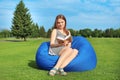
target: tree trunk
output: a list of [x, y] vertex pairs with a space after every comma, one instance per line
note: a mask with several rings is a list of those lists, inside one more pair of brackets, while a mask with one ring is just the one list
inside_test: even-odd
[[26, 38], [27, 37], [24, 37], [24, 41], [27, 41]]

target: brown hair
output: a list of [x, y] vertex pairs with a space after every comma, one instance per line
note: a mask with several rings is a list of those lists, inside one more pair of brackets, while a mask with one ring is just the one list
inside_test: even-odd
[[59, 19], [63, 19], [65, 22], [64, 32], [68, 35], [69, 33], [67, 29], [66, 28], [67, 21], [66, 20], [65, 16], [61, 14], [60, 14], [56, 16], [55, 22], [53, 28], [53, 29], [57, 29], [57, 25], [56, 27], [57, 23], [58, 18]]

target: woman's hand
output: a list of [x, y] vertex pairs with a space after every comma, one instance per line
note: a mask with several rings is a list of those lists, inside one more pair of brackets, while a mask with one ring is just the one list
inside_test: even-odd
[[68, 39], [67, 41], [66, 39], [63, 44], [65, 45], [63, 46], [67, 46], [69, 43]]

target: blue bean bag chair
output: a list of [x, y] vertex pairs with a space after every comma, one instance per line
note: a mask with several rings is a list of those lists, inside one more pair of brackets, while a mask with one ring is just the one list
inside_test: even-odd
[[[70, 71], [68, 72], [72, 71], [76, 71], [76, 72], [80, 71], [80, 72], [94, 69], [96, 67], [97, 61], [96, 55], [94, 50], [90, 43], [89, 43], [87, 39], [81, 36], [74, 36], [73, 39], [72, 44], [72, 48], [74, 48], [78, 50], [79, 52], [77, 56], [65, 67], [65, 71]], [[53, 56], [48, 54], [50, 43], [51, 42], [43, 42], [38, 49], [36, 55], [36, 63], [40, 69], [49, 70], [54, 67], [54, 66], [59, 58], [59, 56]]]

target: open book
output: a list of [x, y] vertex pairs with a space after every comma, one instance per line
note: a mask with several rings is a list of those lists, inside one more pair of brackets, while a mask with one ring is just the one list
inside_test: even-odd
[[58, 36], [57, 39], [64, 40], [65, 40], [71, 37], [71, 35], [69, 35], [64, 38]]
[[58, 43], [60, 44], [66, 42], [64, 41], [72, 42], [72, 38], [70, 34], [68, 35], [64, 38], [58, 36], [57, 39]]

